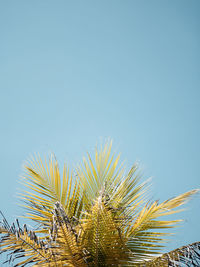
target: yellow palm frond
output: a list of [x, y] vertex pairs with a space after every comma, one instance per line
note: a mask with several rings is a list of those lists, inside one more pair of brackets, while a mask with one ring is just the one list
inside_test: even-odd
[[55, 245], [54, 253], [56, 254], [57, 262], [59, 262], [64, 265], [68, 266], [82, 267], [87, 266], [86, 264], [86, 260], [88, 256], [85, 252], [84, 254], [84, 249], [81, 245], [79, 241], [81, 228], [79, 226], [75, 227], [65, 212], [64, 208], [62, 207], [61, 203], [57, 202], [56, 201], [54, 212], [54, 224], [56, 227], [52, 233], [56, 242], [56, 247]]
[[2, 234], [5, 236], [1, 240], [1, 253], [5, 251], [9, 251], [13, 252], [12, 260], [22, 257], [26, 259], [14, 266], [21, 266], [32, 262], [39, 263], [37, 262], [49, 264], [45, 266], [56, 266], [54, 265], [49, 265], [50, 261], [55, 263], [53, 256], [51, 248], [46, 249], [44, 242], [32, 231], [28, 231], [25, 224], [23, 228], [19, 226], [18, 219], [16, 226], [14, 223], [10, 226], [5, 218], [4, 218], [2, 227], [0, 225], [0, 234]]
[[85, 158], [83, 158], [83, 164], [79, 166], [76, 170], [77, 175], [81, 181], [81, 185], [83, 190], [90, 200], [94, 199], [102, 188], [104, 186], [106, 186], [108, 190], [111, 190], [113, 186], [119, 182], [123, 176], [123, 171], [122, 166], [118, 166], [120, 155], [118, 155], [115, 159], [113, 154], [111, 156], [111, 151], [112, 143], [106, 144], [104, 148], [101, 148], [100, 153], [96, 148], [95, 155], [95, 162], [93, 162], [90, 155], [88, 153], [88, 160]]
[[[183, 194], [179, 196], [166, 201], [160, 204], [156, 201], [150, 204], [146, 204], [136, 217], [130, 223], [131, 227], [129, 227], [127, 234], [129, 238], [129, 247], [134, 253], [138, 254], [138, 260], [147, 258], [153, 254], [156, 254], [158, 250], [162, 247], [159, 243], [165, 242], [165, 238], [166, 234], [167, 233], [157, 232], [158, 229], [163, 229], [172, 228], [182, 220], [158, 220], [160, 217], [173, 214], [178, 212], [181, 210], [174, 210], [185, 203], [192, 195], [196, 194], [198, 190], [193, 190]], [[134, 256], [136, 261], [137, 256]]]
[[194, 242], [194, 243], [186, 245], [176, 249], [157, 257], [153, 257], [151, 260], [143, 262], [143, 264], [138, 264], [138, 266], [152, 267], [163, 266], [161, 267], [176, 266], [191, 266], [196, 267], [200, 266], [200, 256], [199, 252], [200, 248], [200, 242]]
[[128, 255], [125, 254], [128, 252], [125, 245], [125, 241], [123, 235], [119, 233], [124, 230], [122, 230], [122, 222], [115, 220], [111, 211], [108, 207], [106, 207], [101, 195], [94, 201], [94, 205], [91, 208], [90, 212], [86, 214], [86, 218], [82, 220], [82, 224], [83, 232], [82, 239], [81, 237], [82, 246], [88, 248], [86, 249], [90, 252], [90, 256], [95, 267], [96, 266], [106, 266], [110, 264], [117, 264], [125, 258], [127, 259]]
[[[22, 228], [19, 224], [10, 226], [4, 217], [0, 228], [1, 237], [0, 242], [2, 252], [9, 251], [18, 257], [24, 258], [17, 266], [22, 266], [32, 262], [36, 266], [74, 266], [78, 267], [91, 266], [157, 266], [167, 266], [170, 257], [175, 262], [183, 262], [186, 257], [186, 247], [159, 256], [160, 250], [164, 245], [168, 233], [162, 231], [174, 228], [181, 219], [167, 220], [167, 216], [181, 211], [180, 207], [199, 190], [190, 191], [161, 203], [157, 201], [149, 202], [147, 199], [149, 188], [148, 182], [140, 183], [141, 174], [136, 163], [127, 174], [122, 164], [119, 163], [120, 156], [111, 153], [111, 142], [95, 152], [94, 158], [88, 154], [81, 165], [74, 172], [70, 172], [66, 165], [60, 173], [57, 160], [53, 156], [47, 161], [42, 161], [40, 157], [36, 157], [30, 160], [25, 167], [26, 171], [23, 177], [23, 183], [26, 188], [21, 195], [27, 213], [25, 217], [38, 223], [38, 228], [34, 231], [28, 230], [26, 226]], [[198, 257], [199, 241], [189, 255], [193, 263]]]
[[[47, 164], [46, 160], [44, 164], [39, 156], [32, 160], [25, 166], [26, 173], [23, 177], [23, 183], [30, 191], [26, 190], [25, 189], [21, 195], [21, 199], [26, 203], [23, 205], [28, 211], [25, 217], [33, 220], [44, 225], [49, 226], [52, 220], [52, 211], [54, 207], [55, 202], [60, 202], [69, 216], [72, 217], [76, 215], [76, 211], [80, 209], [79, 199], [81, 195], [81, 191], [79, 182], [77, 177], [73, 177], [69, 172], [66, 166], [64, 166], [62, 180], [60, 173], [57, 160], [52, 156]], [[78, 213], [80, 217], [80, 210]]]

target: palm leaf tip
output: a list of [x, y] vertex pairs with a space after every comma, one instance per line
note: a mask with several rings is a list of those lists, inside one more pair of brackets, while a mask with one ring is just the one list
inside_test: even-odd
[[28, 230], [26, 225], [20, 226], [18, 219], [15, 223], [10, 225], [1, 212], [3, 219], [1, 222], [0, 231], [1, 236], [0, 240], [1, 248], [1, 253], [6, 252], [10, 252], [8, 255], [8, 260], [5, 261], [5, 263], [10, 262], [8, 263], [13, 263], [17, 259], [22, 258], [26, 259], [14, 266], [24, 266], [27, 264], [34, 262], [36, 263], [41, 262], [45, 262], [45, 263], [49, 262], [49, 258], [51, 257], [50, 248], [49, 251], [46, 250], [44, 242], [38, 237], [34, 231]]
[[199, 267], [200, 265], [200, 242], [194, 242], [194, 243], [186, 245], [176, 249], [157, 257], [149, 261], [146, 261], [144, 266], [148, 267], [155, 266], [170, 266], [174, 267], [178, 266]]

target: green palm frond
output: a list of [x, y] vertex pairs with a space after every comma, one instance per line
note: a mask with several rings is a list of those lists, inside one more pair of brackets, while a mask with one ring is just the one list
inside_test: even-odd
[[23, 266], [30, 263], [35, 266], [92, 266], [168, 266], [172, 258], [174, 265], [178, 262], [187, 263], [192, 263], [197, 261], [199, 253], [199, 243], [190, 245], [190, 254], [186, 254], [188, 247], [183, 247], [160, 256], [160, 251], [163, 247], [168, 233], [162, 231], [168, 229], [173, 229], [181, 219], [167, 220], [167, 216], [181, 211], [180, 207], [199, 190], [192, 190], [179, 196], [160, 203], [156, 201], [150, 203], [147, 199], [149, 186], [147, 182], [140, 183], [141, 174], [136, 163], [126, 175], [123, 165], [119, 163], [120, 156], [111, 153], [112, 144], [107, 144], [99, 150], [96, 149], [94, 158], [88, 154], [81, 165], [74, 172], [70, 172], [68, 168], [64, 166], [62, 174], [59, 169], [57, 160], [53, 156], [47, 161], [42, 161], [40, 157], [34, 157], [25, 167], [25, 174], [22, 180], [26, 188], [21, 195], [27, 213], [25, 217], [37, 223], [38, 229], [31, 231], [24, 227], [20, 227], [19, 223], [10, 226], [4, 217], [0, 228], [1, 240], [0, 238], [1, 252], [9, 251], [13, 259], [22, 257], [22, 261], [15, 266]]

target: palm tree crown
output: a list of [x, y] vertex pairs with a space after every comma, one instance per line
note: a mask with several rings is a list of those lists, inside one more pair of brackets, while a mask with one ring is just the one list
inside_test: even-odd
[[200, 254], [199, 256], [200, 243], [198, 242], [161, 255], [159, 250], [163, 248], [167, 233], [162, 233], [163, 229], [173, 228], [181, 220], [167, 220], [162, 218], [180, 211], [179, 207], [184, 203], [199, 190], [193, 190], [161, 203], [157, 201], [147, 202], [148, 182], [139, 183], [140, 175], [137, 164], [133, 165], [129, 172], [125, 173], [123, 165], [119, 165], [119, 157], [111, 154], [111, 144], [107, 144], [100, 151], [96, 150], [94, 160], [88, 155], [83, 162], [75, 171], [70, 173], [66, 165], [61, 175], [56, 158], [51, 157], [49, 161], [42, 161], [40, 157], [36, 157], [29, 161], [25, 167], [25, 173], [23, 177], [23, 182], [27, 189], [21, 193], [21, 198], [24, 202], [23, 206], [27, 210], [25, 217], [35, 222], [37, 226], [34, 231], [28, 230], [26, 225], [21, 226], [18, 220], [10, 226], [4, 216], [0, 226], [1, 242], [1, 252], [9, 251], [11, 256], [8, 260], [23, 259], [14, 266], [24, 266], [28, 264], [36, 266], [142, 266], [174, 266], [178, 263], [189, 264], [199, 266]]

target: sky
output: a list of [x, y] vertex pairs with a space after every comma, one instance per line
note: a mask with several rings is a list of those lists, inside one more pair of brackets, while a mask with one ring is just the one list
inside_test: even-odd
[[[150, 177], [152, 185], [151, 194], [152, 198], [162, 201], [200, 186], [199, 160], [200, 156], [200, 74], [200, 56], [199, 52], [200, 42], [199, 30], [200, 22], [200, 1], [196, 0], [138, 0], [64, 1], [46, 0], [28, 1], [0, 0], [0, 7], [0, 157], [1, 167], [0, 208], [11, 223], [22, 212], [18, 207], [17, 193], [20, 187], [19, 178], [23, 172], [22, 165], [34, 152], [46, 156], [54, 152], [61, 165], [67, 162], [72, 167], [81, 161], [87, 151], [93, 154], [95, 146], [111, 139], [113, 140], [113, 151], [121, 152], [121, 157], [128, 169], [136, 160], [140, 162], [144, 180]], [[186, 221], [175, 230], [176, 234], [167, 245], [165, 251], [200, 240], [200, 193], [186, 205], [186, 210], [177, 216]]]

